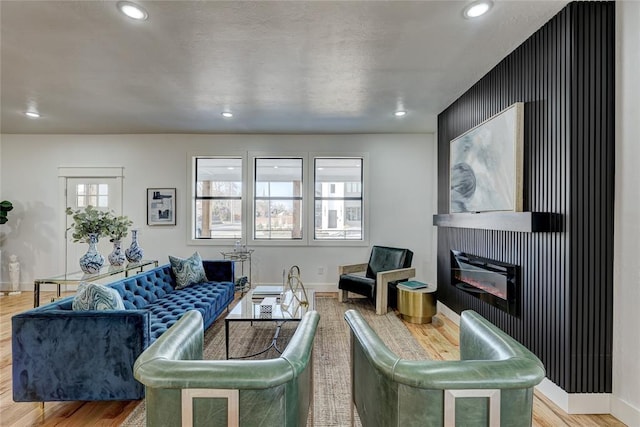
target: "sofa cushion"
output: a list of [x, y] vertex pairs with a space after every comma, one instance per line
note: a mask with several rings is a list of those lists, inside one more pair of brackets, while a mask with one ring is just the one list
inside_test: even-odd
[[72, 303], [72, 308], [77, 311], [90, 310], [121, 310], [125, 308], [121, 295], [115, 289], [100, 284], [81, 282]]
[[183, 259], [169, 255], [169, 259], [171, 266], [176, 278], [176, 289], [181, 289], [192, 284], [205, 282], [207, 279], [200, 254], [196, 251], [192, 256], [186, 259]]
[[169, 264], [129, 277], [127, 277], [109, 285], [118, 291], [123, 299], [126, 310], [145, 309], [148, 304], [152, 303], [170, 293], [174, 291], [175, 281]]
[[339, 289], [347, 289], [351, 292], [366, 296], [371, 299], [375, 299], [375, 279], [370, 278], [363, 276], [355, 274], [342, 274], [339, 279]]
[[234, 299], [234, 282], [202, 282], [170, 293], [147, 306], [150, 316], [151, 340], [154, 341], [181, 318], [183, 314], [190, 310], [196, 310], [200, 312], [205, 320], [205, 330], [215, 321], [218, 313]]

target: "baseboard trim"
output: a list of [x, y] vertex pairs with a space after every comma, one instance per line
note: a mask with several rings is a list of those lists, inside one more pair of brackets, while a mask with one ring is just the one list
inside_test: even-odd
[[546, 378], [535, 388], [548, 398], [565, 412], [569, 414], [611, 414], [611, 403], [612, 395], [609, 393], [569, 393], [562, 389], [550, 380]]
[[611, 414], [619, 420], [629, 426], [640, 426], [640, 408], [636, 408], [624, 401], [612, 395], [611, 400]]
[[442, 314], [459, 326], [460, 322], [460, 317], [457, 313], [450, 309], [450, 308], [439, 301], [437, 303], [437, 312]]

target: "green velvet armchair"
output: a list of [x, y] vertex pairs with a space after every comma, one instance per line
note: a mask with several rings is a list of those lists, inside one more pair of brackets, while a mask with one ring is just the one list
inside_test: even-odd
[[134, 366], [134, 377], [145, 385], [147, 426], [254, 426], [261, 425], [289, 427], [305, 426], [313, 403], [312, 364], [312, 348], [319, 317], [318, 312], [312, 311], [305, 314], [286, 348], [278, 358], [263, 360], [203, 360], [203, 334], [202, 317], [198, 311], [191, 311], [186, 314], [140, 355]]
[[540, 360], [525, 347], [475, 312], [470, 310], [462, 312], [460, 324], [460, 347], [461, 361], [413, 361], [401, 359], [386, 346], [358, 312], [350, 310], [345, 313], [345, 319], [351, 329], [352, 415], [355, 407], [364, 427], [377, 426], [393, 427], [478, 426], [530, 426], [532, 422], [533, 389], [545, 376], [545, 370]]

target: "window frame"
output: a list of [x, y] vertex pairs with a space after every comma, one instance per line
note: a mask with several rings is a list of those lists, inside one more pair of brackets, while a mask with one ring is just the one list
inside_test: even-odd
[[[247, 188], [246, 184], [247, 178], [247, 152], [225, 152], [213, 154], [189, 153], [187, 158], [188, 170], [188, 180], [187, 185], [190, 194], [188, 206], [188, 225], [186, 229], [187, 240], [187, 244], [198, 246], [233, 246], [237, 240], [244, 242], [247, 234], [247, 225], [246, 221], [247, 213]], [[196, 238], [196, 214], [197, 192], [197, 159], [241, 159], [241, 164], [242, 170], [241, 174], [242, 186], [240, 203], [241, 207], [240, 211], [242, 216], [240, 237], [234, 238]]]
[[[248, 152], [248, 164], [250, 165], [249, 178], [247, 184], [248, 189], [249, 205], [247, 232], [247, 246], [308, 246], [308, 228], [307, 213], [308, 205], [307, 200], [309, 192], [308, 173], [308, 154], [305, 152], [261, 152]], [[256, 175], [256, 159], [302, 159], [302, 164], [301, 207], [302, 211], [301, 216], [302, 238], [298, 239], [256, 239], [254, 231], [256, 225], [255, 221], [256, 199], [255, 191]]]
[[[309, 154], [310, 166], [308, 169], [309, 173], [309, 184], [311, 191], [311, 196], [309, 197], [310, 209], [313, 214], [308, 216], [310, 233], [308, 233], [309, 242], [309, 246], [314, 246], [321, 247], [325, 246], [358, 247], [369, 246], [369, 161], [369, 157], [368, 153], [358, 152], [314, 152]], [[360, 159], [362, 162], [362, 187], [361, 191], [362, 199], [362, 238], [358, 240], [352, 239], [315, 239], [315, 232], [315, 162], [318, 158], [322, 159], [326, 158], [345, 159]]]

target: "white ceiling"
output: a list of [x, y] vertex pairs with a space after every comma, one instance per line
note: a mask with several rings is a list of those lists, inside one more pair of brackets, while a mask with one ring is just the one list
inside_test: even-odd
[[[489, 14], [475, 21], [463, 19], [461, 10], [469, 1], [138, 1], [149, 11], [148, 21], [136, 22], [120, 14], [114, 1], [1, 1], [0, 6], [1, 47], [0, 128], [1, 133], [365, 133], [434, 132], [437, 115], [566, 5], [568, 1], [497, 1]], [[36, 107], [44, 117], [30, 120], [22, 113], [31, 106]], [[392, 116], [397, 107], [409, 112], [403, 119]], [[226, 109], [236, 114], [229, 120], [219, 114]]]

